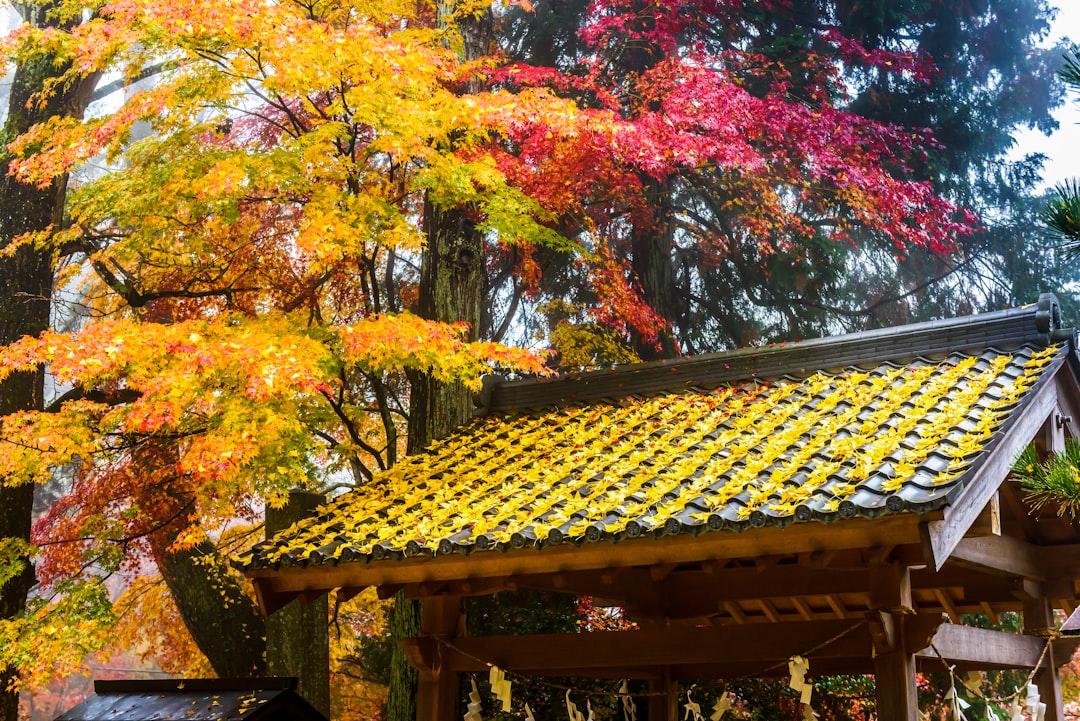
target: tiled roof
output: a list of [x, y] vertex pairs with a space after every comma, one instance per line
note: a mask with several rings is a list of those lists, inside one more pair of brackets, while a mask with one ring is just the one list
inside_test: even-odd
[[264, 678], [257, 679], [179, 679], [96, 681], [94, 694], [53, 721], [270, 721], [326, 721], [325, 717], [295, 692], [296, 678]]
[[[1063, 362], [1073, 345], [1042, 327], [1034, 334], [1036, 311], [1029, 307], [1027, 340], [1005, 333], [1004, 344], [994, 346], [992, 332], [954, 352], [903, 357], [893, 329], [894, 358], [855, 366], [821, 362], [809, 373], [816, 352], [832, 358], [844, 342], [854, 349], [866, 334], [806, 344], [808, 352], [793, 355], [796, 373], [763, 361], [770, 375], [742, 373], [740, 379], [620, 398], [567, 402], [568, 392], [550, 393], [548, 407], [510, 410], [480, 418], [423, 454], [407, 458], [369, 485], [331, 500], [318, 514], [262, 544], [240, 562], [249, 569], [348, 562], [620, 540], [642, 536], [737, 531], [764, 526], [936, 510], [962, 489], [965, 477], [1047, 370]], [[699, 369], [720, 377], [749, 353], [715, 354]], [[1019, 326], [1019, 312], [1012, 311], [965, 319], [975, 323], [992, 315], [1004, 327]], [[927, 324], [908, 335], [908, 350]], [[944, 324], [929, 324], [939, 337]]]

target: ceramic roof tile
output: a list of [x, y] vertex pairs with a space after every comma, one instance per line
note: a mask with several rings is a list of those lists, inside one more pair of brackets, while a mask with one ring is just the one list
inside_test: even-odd
[[367, 486], [333, 499], [315, 515], [262, 544], [240, 562], [250, 569], [577, 543], [651, 535], [710, 532], [905, 512], [920, 513], [939, 508], [962, 486], [964, 475], [988, 447], [1012, 409], [1028, 394], [1046, 368], [1065, 359], [1066, 345], [1025, 344], [1011, 350], [987, 349], [797, 375], [784, 374], [645, 396], [506, 412], [478, 419], [422, 455], [407, 457]]

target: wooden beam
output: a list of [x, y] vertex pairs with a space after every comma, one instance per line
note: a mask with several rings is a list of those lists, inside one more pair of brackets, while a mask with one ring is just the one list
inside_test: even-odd
[[874, 647], [875, 655], [879, 655], [898, 651], [898, 637], [900, 633], [898, 618], [891, 613], [875, 610], [867, 613], [868, 624]]
[[773, 623], [777, 623], [780, 621], [780, 617], [776, 609], [768, 599], [758, 599], [758, 603], [767, 619]]
[[655, 694], [648, 697], [648, 719], [660, 721], [678, 721], [678, 685], [677, 680], [672, 678], [670, 668], [665, 667], [659, 678], [650, 681], [648, 688], [650, 694]]
[[939, 658], [938, 651], [948, 664], [955, 664], [960, 670], [970, 670], [1034, 668], [1044, 648], [1044, 640], [1033, 637], [953, 624], [941, 624], [934, 636], [931, 644], [915, 653], [917, 657], [930, 660]]
[[912, 579], [910, 569], [897, 563], [873, 565], [870, 569], [869, 579], [870, 583], [869, 607], [876, 610], [897, 611], [910, 608], [912, 604]]
[[817, 618], [817, 614], [810, 608], [802, 598], [795, 596], [790, 599], [793, 605], [803, 619], [809, 621], [815, 620]]
[[1030, 510], [1019, 496], [1019, 483], [1014, 480], [1007, 480], [999, 490], [999, 495], [1003, 505], [1024, 536], [1026, 540], [1037, 544], [1042, 542], [1042, 535], [1039, 528], [1030, 514]]
[[747, 621], [747, 617], [737, 602], [733, 601], [726, 601], [721, 604], [723, 609], [739, 624], [745, 624]]
[[1067, 436], [1075, 438], [1080, 434], [1080, 387], [1077, 383], [1076, 375], [1062, 371], [1056, 374], [1054, 380], [1058, 389], [1058, 398], [1059, 410], [1067, 419], [1064, 430]]
[[674, 571], [677, 566], [674, 562], [650, 567], [648, 572], [651, 580], [655, 583], [658, 583], [663, 581]]
[[484, 552], [389, 560], [258, 569], [247, 572], [263, 595], [290, 594], [313, 590], [388, 584], [413, 584], [466, 579], [499, 578], [535, 574], [709, 561], [728, 558], [752, 558], [762, 555], [792, 554], [823, 549], [855, 549], [893, 544], [899, 545], [919, 542], [919, 521], [926, 519], [913, 514], [894, 514], [871, 520], [860, 518], [839, 521], [832, 524], [800, 523], [782, 529], [770, 526], [742, 533], [722, 531], [693, 536], [683, 534], [661, 538], [626, 539], [616, 543], [598, 542], [577, 546], [565, 544], [536, 549], [530, 548], [498, 552]]
[[753, 673], [763, 664], [783, 661], [824, 644], [810, 658], [869, 658], [871, 645], [869, 633], [863, 621], [851, 619], [804, 622], [667, 628], [580, 633], [458, 638], [449, 647], [432, 638], [405, 639], [402, 644], [410, 649], [410, 662], [429, 663], [434, 656], [428, 649], [444, 646], [442, 662], [445, 668], [461, 672], [485, 671], [489, 662], [514, 672], [559, 675], [569, 666], [581, 670], [714, 663], [738, 663], [746, 665], [744, 673]]
[[935, 589], [933, 593], [949, 617], [953, 624], [960, 624], [962, 621], [962, 614], [960, 614], [948, 593], [940, 589]]
[[1044, 581], [1048, 575], [1045, 566], [1045, 554], [1054, 552], [1013, 537], [991, 536], [960, 539], [948, 561], [967, 567], [992, 574], [1014, 576]]
[[1006, 427], [989, 453], [982, 457], [964, 483], [959, 497], [945, 507], [943, 520], [928, 522], [924, 527], [924, 545], [927, 565], [934, 570], [940, 570], [948, 560], [975, 520], [987, 505], [1009, 473], [1014, 460], [1036, 435], [1049, 415], [1057, 408], [1058, 389], [1053, 379], [1041, 379], [1032, 397], [1024, 403], [1018, 413], [1014, 413], [1006, 423]]
[[1002, 532], [1001, 527], [1001, 511], [1000, 490], [991, 497], [989, 502], [973, 523], [967, 534], [968, 537], [992, 536], [1000, 536]]
[[1053, 646], [1054, 657], [1059, 667], [1069, 663], [1080, 647], [1080, 637], [1074, 636], [1053, 639], [1051, 642]]

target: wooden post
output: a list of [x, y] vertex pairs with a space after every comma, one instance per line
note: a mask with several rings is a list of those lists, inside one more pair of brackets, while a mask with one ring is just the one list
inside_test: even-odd
[[878, 721], [917, 721], [918, 715], [916, 687], [916, 669], [914, 652], [906, 638], [906, 619], [910, 618], [911, 600], [910, 570], [906, 567], [895, 563], [873, 567], [871, 599], [874, 609], [871, 613], [881, 622], [876, 634], [874, 620], [871, 618], [871, 632], [875, 642], [876, 652], [874, 660]]
[[652, 695], [648, 697], [648, 721], [678, 721], [678, 682], [670, 678], [670, 668], [664, 667], [662, 679], [650, 680], [648, 689], [650, 694], [664, 694], [662, 695]]
[[[903, 632], [898, 635], [898, 648], [891, 652], [879, 654], [874, 658], [874, 670], [876, 683], [877, 717], [879, 721], [917, 721], [918, 715], [916, 687], [916, 674], [914, 654], [907, 649], [903, 637]], [[904, 618], [897, 620], [902, 627]]]
[[[433, 662], [430, 670], [424, 669], [420, 670], [416, 704], [416, 721], [451, 721], [459, 717], [458, 710], [460, 683], [460, 674], [442, 667], [441, 660], [444, 654], [444, 647], [436, 641], [433, 650]], [[451, 641], [456, 637], [462, 606], [461, 596], [443, 595], [424, 599], [422, 603], [421, 632], [423, 636], [441, 637]]]
[[[1035, 675], [1035, 682], [1038, 687], [1042, 703], [1046, 703], [1045, 721], [1064, 721], [1063, 701], [1058, 670], [1058, 662], [1051, 643]], [[1024, 633], [1049, 640], [1050, 633], [1057, 629], [1053, 609], [1048, 599], [1040, 598], [1023, 603]]]

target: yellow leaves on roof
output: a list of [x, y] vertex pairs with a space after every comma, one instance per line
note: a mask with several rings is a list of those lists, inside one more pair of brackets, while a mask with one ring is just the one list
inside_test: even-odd
[[591, 526], [607, 534], [624, 531], [632, 521], [648, 531], [676, 517], [683, 524], [705, 523], [714, 513], [733, 523], [746, 519], [756, 510], [774, 516], [791, 516], [801, 504], [827, 514], [864, 489], [879, 498], [908, 489], [924, 500], [958, 477], [991, 440], [1010, 410], [1060, 352], [1054, 347], [1012, 355], [991, 353], [839, 373], [681, 393], [481, 420], [422, 455], [407, 458], [370, 487], [336, 498], [321, 517], [305, 521], [267, 550], [271, 563], [290, 553], [303, 557], [317, 547], [333, 558], [347, 548], [367, 554], [377, 546], [401, 550], [411, 541], [434, 552], [443, 538], [466, 543], [486, 533], [491, 541], [507, 543], [515, 533], [542, 541], [558, 530], [563, 536], [582, 537]]

